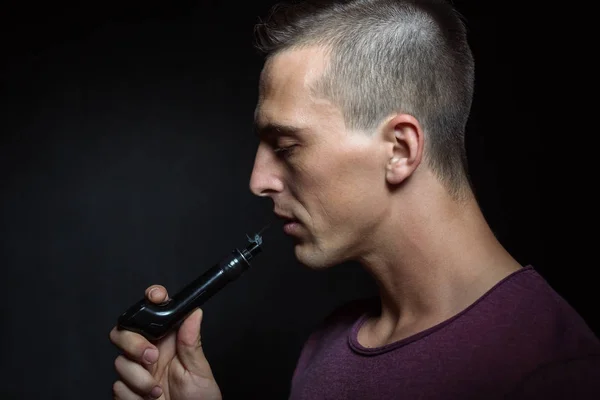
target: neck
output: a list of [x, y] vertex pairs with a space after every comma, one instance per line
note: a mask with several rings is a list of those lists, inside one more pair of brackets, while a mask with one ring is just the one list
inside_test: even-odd
[[378, 286], [381, 300], [381, 314], [366, 326], [363, 341], [382, 344], [394, 341], [426, 329], [455, 315], [469, 306], [502, 279], [521, 267], [496, 239], [472, 195], [459, 202], [449, 197], [446, 192], [435, 180], [429, 179], [429, 185], [421, 190], [406, 190], [417, 194], [410, 198], [402, 198], [402, 213], [391, 214], [377, 236], [377, 252], [368, 252], [360, 261], [374, 278]]

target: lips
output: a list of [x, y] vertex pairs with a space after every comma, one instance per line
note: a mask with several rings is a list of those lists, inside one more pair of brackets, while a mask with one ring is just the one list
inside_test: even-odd
[[289, 235], [297, 236], [299, 235], [300, 223], [296, 220], [287, 220], [284, 224], [283, 229], [284, 233], [288, 234]]
[[291, 235], [298, 234], [298, 229], [300, 228], [300, 224], [299, 220], [292, 217], [287, 214], [275, 211], [275, 215], [284, 222], [283, 230], [286, 234]]
[[299, 224], [299, 220], [298, 220], [294, 218], [283, 217], [279, 217], [285, 225], [292, 224], [292, 223]]
[[277, 211], [274, 211], [274, 213], [277, 217], [285, 222], [297, 222], [298, 220], [290, 216], [288, 216], [288, 214]]

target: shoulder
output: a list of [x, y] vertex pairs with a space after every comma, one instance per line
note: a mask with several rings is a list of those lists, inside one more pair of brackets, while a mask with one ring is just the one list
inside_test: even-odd
[[525, 355], [532, 357], [537, 354], [541, 362], [563, 359], [575, 358], [585, 355], [598, 352], [600, 348], [600, 341], [577, 311], [531, 266], [514, 274], [488, 293], [470, 313], [468, 320], [476, 328], [487, 327], [491, 338], [510, 342], [511, 347], [518, 349]]
[[[513, 389], [505, 399], [583, 399], [600, 398], [600, 341], [576, 310], [534, 269], [527, 268], [516, 273], [498, 285], [479, 302], [462, 322], [465, 328], [460, 333], [463, 339], [477, 337], [475, 350], [495, 359], [499, 378], [508, 383]], [[587, 396], [592, 392], [596, 396]]]
[[593, 399], [600, 399], [600, 352], [579, 357], [558, 360], [541, 365], [523, 378], [506, 397], [507, 400], [530, 399], [562, 399], [566, 400]]

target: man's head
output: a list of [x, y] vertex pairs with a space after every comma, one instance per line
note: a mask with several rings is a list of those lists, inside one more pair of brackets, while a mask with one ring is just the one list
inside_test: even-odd
[[360, 0], [338, 2], [308, 3], [287, 7], [276, 7], [269, 20], [256, 26], [257, 46], [268, 56], [261, 77], [256, 119], [261, 138], [250, 186], [255, 194], [269, 196], [275, 201], [275, 211], [300, 223], [288, 225], [289, 232], [299, 239], [296, 252], [300, 260], [308, 264], [326, 265], [359, 255], [368, 249], [361, 249], [361, 236], [371, 234], [395, 212], [389, 203], [389, 195], [412, 176], [423, 158], [425, 165], [444, 186], [453, 198], [460, 200], [469, 190], [464, 142], [464, 131], [470, 109], [473, 89], [473, 61], [466, 39], [465, 29], [456, 12], [442, 0]]

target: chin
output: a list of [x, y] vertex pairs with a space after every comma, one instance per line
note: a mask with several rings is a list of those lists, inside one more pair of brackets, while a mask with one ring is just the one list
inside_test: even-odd
[[294, 248], [296, 258], [298, 262], [311, 269], [316, 270], [326, 269], [327, 268], [332, 267], [345, 261], [324, 250], [312, 244], [306, 243], [297, 243]]

